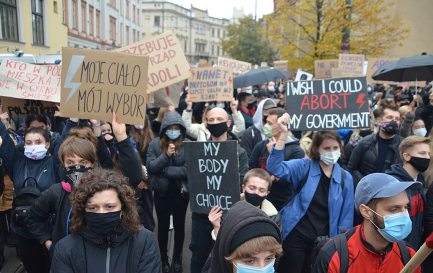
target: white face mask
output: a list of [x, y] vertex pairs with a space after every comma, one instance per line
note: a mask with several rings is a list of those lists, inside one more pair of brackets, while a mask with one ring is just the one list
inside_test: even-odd
[[225, 103], [223, 102], [221, 103], [217, 103], [216, 106], [218, 108], [220, 108], [224, 109], [225, 107]]
[[425, 137], [427, 133], [427, 132], [426, 128], [420, 128], [413, 130], [414, 135], [419, 136]]
[[340, 150], [335, 150], [337, 151], [329, 152], [325, 152], [320, 154], [320, 160], [327, 165], [332, 165], [336, 163], [340, 157], [341, 153], [340, 154]]

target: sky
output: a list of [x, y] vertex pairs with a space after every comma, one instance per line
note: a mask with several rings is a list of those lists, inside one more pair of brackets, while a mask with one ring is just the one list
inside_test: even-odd
[[207, 9], [210, 16], [218, 18], [224, 18], [231, 19], [233, 14], [233, 7], [239, 8], [243, 7], [245, 15], [249, 15], [250, 14], [254, 16], [255, 12], [255, 5], [256, 1], [257, 1], [257, 18], [260, 18], [264, 15], [271, 13], [273, 10], [273, 0], [170, 0], [166, 0], [166, 1], [178, 4], [186, 8], [190, 8], [191, 4], [195, 7], [205, 10]]

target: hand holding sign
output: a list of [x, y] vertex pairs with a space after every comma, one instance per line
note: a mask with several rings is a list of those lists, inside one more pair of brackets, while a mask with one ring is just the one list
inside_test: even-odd
[[176, 151], [175, 149], [175, 145], [173, 144], [169, 144], [167, 150], [166, 154], [170, 157], [174, 155]]
[[113, 112], [112, 117], [113, 115], [112, 123], [112, 127], [113, 133], [117, 141], [120, 142], [126, 139], [127, 139], [126, 126], [124, 123], [120, 123], [117, 116], [115, 112]]
[[189, 94], [187, 94], [185, 101], [185, 102], [187, 106], [187, 108], [185, 109], [191, 110], [192, 108], [192, 102]]
[[284, 149], [285, 145], [286, 140], [287, 142], [288, 134], [288, 125], [290, 122], [290, 117], [288, 113], [284, 113], [279, 119], [278, 117], [277, 123], [279, 127], [280, 131], [280, 134], [274, 136], [276, 137], [278, 136], [278, 139], [275, 145], [275, 148], [279, 150], [280, 150]]
[[222, 210], [219, 206], [214, 206], [209, 213], [208, 218], [209, 220], [212, 224], [214, 228], [215, 229], [219, 229], [221, 224], [222, 215], [223, 211]]
[[232, 114], [235, 115], [237, 114], [238, 101], [233, 98], [233, 99], [230, 103], [230, 107], [232, 111]]

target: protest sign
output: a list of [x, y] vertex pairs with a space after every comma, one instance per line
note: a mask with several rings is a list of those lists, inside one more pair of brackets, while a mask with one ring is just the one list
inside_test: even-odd
[[192, 68], [191, 70], [192, 76], [189, 80], [188, 93], [192, 102], [219, 101], [231, 101], [233, 98], [233, 79], [231, 70], [226, 68], [218, 67], [208, 67], [204, 68]]
[[295, 81], [310, 80], [314, 79], [313, 78], [313, 75], [307, 72], [303, 71], [300, 69], [298, 69], [297, 72], [296, 76]]
[[339, 60], [338, 67], [341, 71], [341, 75], [344, 77], [357, 77], [364, 76], [363, 70], [364, 64], [364, 55], [356, 54], [339, 54]]
[[149, 69], [148, 71], [149, 79], [147, 91], [149, 93], [186, 79], [190, 76], [190, 66], [183, 52], [181, 43], [173, 32], [169, 31], [164, 33], [119, 49], [117, 51], [130, 54], [141, 55], [145, 55], [149, 57]]
[[286, 108], [291, 117], [290, 125], [289, 126], [291, 130], [311, 131], [341, 129], [342, 128], [368, 128], [370, 123], [370, 116], [367, 98], [367, 84], [365, 76], [358, 78], [342, 78], [310, 81], [288, 82], [287, 89]]
[[240, 74], [251, 70], [253, 68], [252, 67], [251, 63], [240, 61], [233, 59], [226, 58], [222, 57], [218, 57], [218, 61], [217, 66], [227, 68], [233, 71], [234, 74]]
[[328, 60], [315, 60], [314, 63], [314, 74], [316, 79], [327, 79], [332, 78], [332, 69], [334, 68], [338, 68], [338, 59], [330, 59]]
[[387, 62], [395, 60], [396, 59], [380, 58], [369, 58], [368, 60], [367, 77], [367, 81], [370, 83], [381, 82], [383, 81], [376, 81], [372, 79], [372, 75]]
[[148, 78], [148, 56], [135, 56], [117, 52], [81, 49], [63, 48], [62, 60], [63, 64], [62, 69], [61, 110], [62, 116], [93, 119], [112, 120], [112, 112], [116, 113], [121, 122], [132, 124], [143, 124], [146, 112], [145, 110], [146, 104], [146, 90]]
[[220, 206], [225, 212], [235, 203], [240, 200], [239, 172], [237, 150], [237, 141], [227, 141], [223, 142], [187, 142], [183, 143], [184, 147], [187, 173], [188, 177], [191, 212], [208, 214], [211, 208], [215, 206]]
[[41, 101], [33, 100], [21, 99], [6, 97], [2, 97], [1, 102], [4, 112], [8, 112], [10, 116], [15, 115], [23, 115], [36, 114], [41, 115], [54, 116], [54, 112], [59, 111], [53, 102]]
[[60, 102], [61, 67], [60, 65], [35, 65], [28, 63], [11, 60], [2, 60], [0, 67], [0, 96], [27, 99]]

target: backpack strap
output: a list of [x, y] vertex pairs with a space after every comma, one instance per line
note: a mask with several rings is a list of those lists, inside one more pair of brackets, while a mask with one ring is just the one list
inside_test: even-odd
[[348, 246], [347, 242], [347, 238], [345, 234], [341, 234], [336, 236], [333, 240], [333, 242], [336, 248], [337, 252], [339, 256], [340, 264], [340, 273], [345, 273], [348, 271], [349, 259]]
[[406, 265], [409, 261], [411, 258], [410, 252], [409, 252], [407, 244], [406, 245], [405, 241], [397, 241], [397, 244], [399, 248], [403, 265]]

